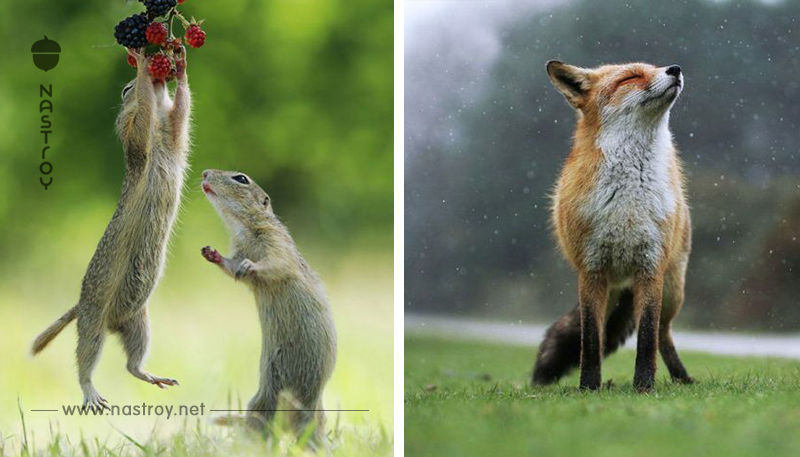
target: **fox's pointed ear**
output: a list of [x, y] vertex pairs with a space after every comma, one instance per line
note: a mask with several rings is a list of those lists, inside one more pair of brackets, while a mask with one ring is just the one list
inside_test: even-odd
[[591, 85], [590, 70], [585, 69], [566, 64], [560, 61], [552, 60], [547, 62], [546, 67], [548, 75], [553, 85], [562, 93], [573, 108], [579, 109], [585, 100]]

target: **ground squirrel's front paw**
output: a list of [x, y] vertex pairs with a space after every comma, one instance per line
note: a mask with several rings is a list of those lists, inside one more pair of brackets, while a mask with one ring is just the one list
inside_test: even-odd
[[253, 262], [248, 259], [244, 259], [238, 266], [235, 275], [235, 280], [239, 280], [249, 274], [254, 269], [255, 265]]
[[221, 264], [223, 261], [221, 254], [217, 250], [213, 249], [209, 246], [201, 248], [201, 253], [204, 258], [209, 262], [217, 264]]
[[181, 58], [177, 58], [175, 63], [176, 67], [176, 76], [178, 80], [183, 80], [186, 74], [186, 58], [185, 49], [181, 46], [181, 50], [176, 53], [176, 58], [179, 54]]

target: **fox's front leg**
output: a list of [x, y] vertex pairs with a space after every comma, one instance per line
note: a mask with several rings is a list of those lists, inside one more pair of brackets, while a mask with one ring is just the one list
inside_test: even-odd
[[605, 278], [589, 273], [579, 275], [579, 290], [581, 325], [580, 385], [581, 389], [597, 390], [601, 384], [601, 365], [603, 349], [605, 311], [608, 297], [607, 285]]
[[177, 76], [176, 74], [177, 86], [174, 96], [173, 106], [169, 114], [171, 150], [176, 151], [185, 152], [188, 148], [189, 134], [188, 134], [191, 109], [191, 95], [188, 84], [188, 77], [186, 71], [186, 57], [185, 50], [181, 48], [180, 57], [176, 62]]
[[137, 50], [128, 49], [127, 52], [134, 57], [137, 63], [137, 76], [130, 95], [131, 99], [126, 99], [118, 121], [118, 131], [125, 150], [127, 167], [129, 171], [135, 171], [143, 169], [147, 159], [151, 145], [151, 135], [154, 123], [156, 100], [155, 90], [152, 79], [147, 70], [147, 60], [143, 49]]
[[659, 344], [659, 334], [660, 320], [663, 292], [663, 275], [653, 278], [637, 278], [634, 287], [634, 305], [638, 315], [637, 355], [636, 354], [634, 381], [633, 382], [634, 388], [641, 392], [649, 391], [654, 386], [657, 363], [657, 355]]

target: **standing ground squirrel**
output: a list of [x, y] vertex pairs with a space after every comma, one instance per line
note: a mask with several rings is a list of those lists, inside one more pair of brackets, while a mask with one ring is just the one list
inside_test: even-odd
[[115, 212], [91, 260], [83, 280], [79, 302], [35, 339], [31, 352], [37, 355], [69, 322], [77, 318], [78, 335], [77, 358], [80, 384], [84, 395], [84, 405], [106, 409], [109, 403], [94, 389], [91, 378], [103, 345], [106, 329], [119, 334], [128, 358], [127, 369], [136, 377], [163, 388], [178, 384], [176, 380], [154, 376], [141, 369], [149, 345], [149, 328], [146, 303], [160, 276], [165, 262], [167, 242], [177, 214], [187, 161], [189, 142], [190, 94], [185, 71], [185, 58], [178, 62], [178, 84], [172, 101], [163, 82], [154, 83], [147, 71], [148, 63], [143, 50], [129, 52], [137, 61], [137, 77], [122, 90], [123, 105], [115, 125], [125, 152], [126, 172], [121, 195]]
[[290, 394], [298, 405], [289, 420], [298, 436], [310, 424], [314, 428], [313, 441], [319, 445], [324, 435], [324, 420], [321, 400], [323, 389], [333, 370], [336, 353], [336, 334], [329, 304], [321, 281], [300, 255], [287, 229], [274, 214], [269, 197], [261, 188], [245, 175], [237, 172], [206, 170], [203, 174], [202, 189], [231, 232], [233, 254], [227, 259], [210, 247], [202, 248], [202, 254], [205, 259], [217, 265], [228, 275], [247, 284], [255, 294], [263, 334], [260, 364], [260, 381], [258, 391], [248, 404], [247, 424], [261, 432], [274, 416], [281, 392]]

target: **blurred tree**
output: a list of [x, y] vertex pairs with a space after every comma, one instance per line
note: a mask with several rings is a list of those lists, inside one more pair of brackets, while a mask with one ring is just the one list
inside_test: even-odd
[[[489, 31], [498, 44], [484, 38], [479, 44], [497, 54], [486, 66], [479, 61], [480, 49], [466, 49], [459, 38], [478, 26], [457, 23], [449, 13], [433, 19], [427, 25], [445, 32], [407, 56], [406, 71], [406, 167], [406, 306], [408, 310], [503, 315], [517, 319], [548, 319], [574, 305], [576, 298], [575, 277], [557, 251], [550, 230], [549, 193], [568, 152], [575, 114], [547, 79], [543, 64], [552, 58], [587, 67], [608, 63], [643, 61], [661, 65], [681, 63], [686, 76], [686, 89], [672, 111], [671, 126], [688, 172], [690, 201], [693, 207], [694, 245], [687, 285], [687, 304], [680, 322], [707, 327], [715, 325], [742, 328], [800, 329], [800, 297], [789, 284], [800, 280], [798, 270], [787, 264], [756, 262], [771, 243], [783, 250], [776, 258], [787, 259], [797, 255], [798, 243], [770, 241], [773, 228], [791, 212], [782, 202], [798, 192], [796, 177], [800, 169], [800, 84], [795, 76], [800, 70], [800, 51], [796, 20], [800, 12], [800, 2], [708, 1], [655, 2], [640, 0], [578, 1], [554, 7], [531, 5]], [[769, 269], [770, 286], [749, 278], [748, 296], [737, 299], [737, 314], [732, 314], [731, 297], [741, 290], [740, 279], [760, 274], [759, 268]], [[747, 299], [758, 293], [774, 318], [747, 308], [764, 306]], [[486, 13], [474, 23], [488, 23]], [[477, 56], [451, 61], [451, 56]]]

